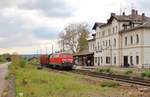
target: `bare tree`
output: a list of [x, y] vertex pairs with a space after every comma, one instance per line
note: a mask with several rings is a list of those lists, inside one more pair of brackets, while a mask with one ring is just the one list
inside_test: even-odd
[[[82, 34], [82, 32], [87, 32], [85, 33], [89, 34], [88, 26], [87, 23], [76, 23], [72, 24], [69, 24], [64, 30], [64, 32], [60, 33], [60, 37], [59, 35], [60, 39], [60, 41], [59, 41], [61, 45], [61, 47], [64, 49], [62, 50], [70, 49], [73, 53], [77, 53], [75, 52], [79, 51], [79, 45], [78, 47], [79, 41], [79, 39], [82, 37], [80, 37]], [[89, 36], [87, 34], [87, 37], [83, 37], [86, 38]]]

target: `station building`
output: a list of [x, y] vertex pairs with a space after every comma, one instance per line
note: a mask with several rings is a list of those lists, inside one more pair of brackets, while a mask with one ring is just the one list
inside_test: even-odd
[[138, 14], [138, 11], [134, 9], [132, 9], [131, 12], [131, 14], [127, 15], [123, 11], [122, 15], [116, 15], [115, 13], [111, 13], [111, 15], [109, 19], [108, 18], [107, 23], [98, 23], [96, 22], [93, 28], [94, 31], [95, 29], [96, 35], [95, 33], [95, 38], [93, 41], [89, 41], [89, 52], [94, 52], [94, 65], [97, 66], [118, 66], [127, 67], [131, 66], [136, 67], [140, 67], [150, 66], [150, 17], [145, 16], [145, 14], [144, 13], [140, 14]]

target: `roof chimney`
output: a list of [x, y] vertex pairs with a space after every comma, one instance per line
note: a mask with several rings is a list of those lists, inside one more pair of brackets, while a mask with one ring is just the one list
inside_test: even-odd
[[136, 15], [138, 15], [138, 10], [136, 10]]
[[145, 13], [141, 13], [143, 14], [141, 15], [145, 17]]
[[134, 9], [132, 9], [131, 14], [134, 15], [136, 14], [136, 10]]
[[107, 23], [109, 20], [110, 19], [107, 19]]
[[122, 15], [125, 16], [125, 12], [123, 12]]
[[111, 16], [115, 16], [115, 13], [111, 13]]
[[145, 13], [142, 13], [142, 19], [144, 22], [145, 17]]

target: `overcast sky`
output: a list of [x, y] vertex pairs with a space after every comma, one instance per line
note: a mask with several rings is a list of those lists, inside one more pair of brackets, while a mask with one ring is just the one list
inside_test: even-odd
[[58, 34], [62, 31], [64, 27], [70, 23], [77, 22], [87, 22], [91, 23], [98, 22], [106, 22], [106, 20], [110, 17], [110, 13], [113, 12], [120, 14], [120, 9], [121, 7], [121, 11], [126, 11], [124, 12], [129, 13], [132, 7], [133, 8], [138, 9], [140, 14], [145, 11], [146, 15], [150, 15], [149, 11], [150, 7], [150, 0], [0, 0], [0, 54], [3, 53], [9, 52], [10, 53], [17, 52], [20, 54], [38, 53], [36, 52], [40, 53], [40, 49], [42, 49], [43, 54], [45, 51], [45, 47], [48, 47], [49, 52], [51, 52], [51, 47], [54, 43], [54, 47], [57, 51], [59, 49], [57, 45], [56, 45], [58, 37]]

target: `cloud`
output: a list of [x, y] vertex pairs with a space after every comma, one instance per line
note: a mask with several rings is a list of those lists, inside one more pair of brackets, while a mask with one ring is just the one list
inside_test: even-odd
[[26, 0], [24, 3], [19, 6], [19, 8], [21, 8], [31, 10], [35, 10], [35, 9], [40, 11], [46, 15], [52, 17], [67, 17], [72, 15], [72, 11], [73, 11], [72, 7], [71, 7], [68, 5], [67, 4], [65, 1], [66, 0], [43, 0], [45, 1], [41, 0]]
[[57, 32], [58, 34], [60, 29], [53, 24], [57, 23], [57, 20], [49, 18], [39, 14], [37, 11], [29, 11], [21, 9], [15, 8], [6, 8], [2, 10], [0, 10], [0, 44], [0, 48], [6, 48], [23, 47], [28, 46], [37, 45], [41, 42], [47, 40], [53, 40], [57, 38]]
[[45, 27], [40, 27], [42, 28], [38, 28], [33, 31], [37, 37], [47, 39], [56, 39], [58, 35], [59, 31], [60, 33], [59, 28]]
[[67, 4], [65, 0], [0, 0], [1, 4], [0, 2], [0, 8], [4, 8], [17, 7], [20, 9], [31, 10], [36, 10], [40, 12], [40, 13], [50, 17], [54, 17], [57, 18], [55, 17], [64, 18], [69, 17], [74, 13], [72, 13], [74, 9], [70, 6]]

